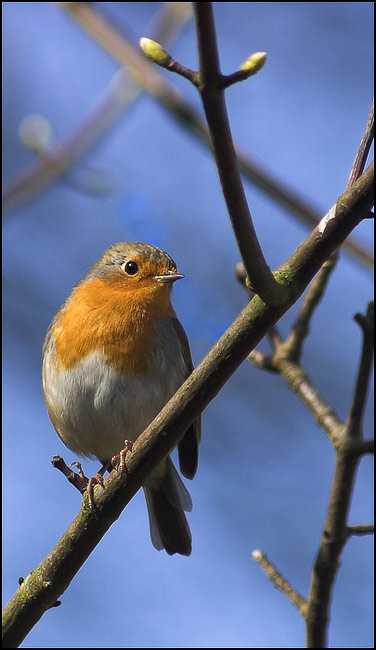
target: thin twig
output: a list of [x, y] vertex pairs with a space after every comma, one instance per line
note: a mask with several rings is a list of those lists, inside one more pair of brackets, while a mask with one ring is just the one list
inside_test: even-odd
[[367, 122], [356, 156], [350, 173], [346, 189], [350, 188], [363, 172], [364, 171], [367, 160], [374, 136], [374, 101], [372, 103]]
[[82, 494], [86, 492], [87, 486], [87, 481], [81, 476], [77, 473], [70, 469], [66, 464], [64, 460], [61, 456], [53, 456], [51, 462], [53, 467], [63, 473], [63, 474], [74, 487]]
[[339, 442], [343, 437], [345, 426], [333, 409], [325, 400], [313, 384], [306, 372], [299, 364], [280, 356], [275, 356], [274, 361], [275, 365], [283, 376], [287, 384], [292, 391], [308, 409], [313, 416], [319, 426], [329, 437], [334, 447], [337, 447]]
[[220, 85], [224, 88], [227, 88], [236, 83], [247, 80], [251, 76], [255, 75], [264, 65], [266, 61], [267, 57], [266, 52], [257, 52], [249, 56], [247, 60], [241, 65], [240, 69], [229, 75], [223, 75], [220, 81]]
[[374, 439], [368, 439], [366, 440], [358, 440], [356, 445], [355, 446], [354, 452], [358, 454], [358, 456], [362, 456], [368, 454], [374, 454]]
[[273, 357], [262, 352], [258, 350], [254, 350], [248, 355], [247, 360], [249, 361], [256, 367], [260, 369], [267, 370], [274, 373], [279, 373], [279, 371], [276, 367], [273, 361]]
[[291, 585], [281, 574], [262, 551], [257, 549], [252, 552], [252, 558], [259, 563], [261, 567], [276, 588], [282, 592], [298, 610], [304, 619], [306, 615], [307, 602], [305, 598], [294, 589]]
[[313, 315], [322, 298], [329, 279], [335, 267], [338, 256], [338, 251], [335, 251], [323, 265], [309, 287], [303, 300], [302, 306], [296, 319], [292, 327], [289, 335], [284, 344], [286, 355], [293, 361], [298, 362], [301, 357], [304, 342], [310, 331], [310, 323]]
[[269, 330], [268, 334], [268, 338], [270, 343], [273, 350], [276, 350], [278, 346], [282, 343], [283, 340], [281, 335], [277, 327], [278, 326], [274, 326]]
[[[283, 354], [283, 343], [279, 344], [279, 334], [275, 346], [276, 351], [275, 355], [267, 355], [257, 350], [252, 351], [247, 358], [252, 364], [261, 369], [282, 374], [289, 388], [307, 408], [313, 416], [318, 425], [328, 436], [334, 448], [338, 448], [343, 440], [346, 433], [346, 426], [334, 410], [326, 401], [314, 385], [306, 372], [299, 363], [292, 361]], [[359, 441], [349, 446], [349, 453], [356, 457], [373, 452], [373, 440]]]
[[347, 526], [346, 529], [347, 535], [348, 537], [355, 536], [362, 536], [370, 534], [374, 534], [374, 524], [370, 524], [368, 525], [361, 525]]
[[348, 438], [360, 440], [362, 437], [362, 424], [367, 397], [373, 361], [374, 345], [374, 303], [370, 301], [365, 316], [358, 314], [353, 319], [361, 326], [363, 337], [361, 358], [353, 396], [351, 405], [346, 425], [346, 429]]

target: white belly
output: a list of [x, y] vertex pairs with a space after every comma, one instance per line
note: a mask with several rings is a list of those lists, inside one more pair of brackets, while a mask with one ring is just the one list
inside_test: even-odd
[[183, 382], [188, 374], [178, 341], [166, 355], [154, 353], [150, 371], [147, 376], [139, 375], [130, 379], [113, 370], [100, 352], [94, 352], [71, 369], [58, 372], [55, 361], [55, 353], [53, 348], [46, 354], [44, 362], [44, 388], [47, 405], [52, 422], [63, 442], [77, 454], [89, 457], [96, 457], [102, 461], [108, 460], [123, 448], [125, 439], [134, 441], [158, 413]]

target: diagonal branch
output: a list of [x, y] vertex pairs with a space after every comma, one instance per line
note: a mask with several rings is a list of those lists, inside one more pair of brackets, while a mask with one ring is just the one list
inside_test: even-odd
[[[253, 348], [288, 309], [291, 303], [278, 308], [267, 306], [256, 296], [245, 308], [150, 425], [134, 444], [127, 467], [128, 471], [125, 486], [122, 476], [115, 473], [106, 480], [106, 490], [97, 492], [96, 499], [98, 518], [92, 516], [85, 495], [84, 506], [54, 548], [36, 569], [29, 574], [5, 609], [3, 621], [3, 642], [5, 647], [17, 647], [44, 613], [54, 605], [110, 526], [120, 515], [125, 506], [144, 483], [147, 476], [176, 445], [181, 436], [195, 418], [211, 401]], [[332, 219], [331, 228], [324, 228], [319, 238], [313, 233], [307, 238], [304, 247], [309, 253], [311, 259], [307, 262], [298, 254], [287, 261], [288, 275], [296, 285], [294, 293], [297, 299], [329, 253], [331, 247], [336, 248], [359, 222], [365, 210], [369, 210], [373, 200], [372, 168], [367, 171], [347, 193], [340, 198], [338, 210], [334, 207], [329, 211], [337, 215]], [[307, 267], [311, 267], [311, 277], [307, 271]], [[284, 266], [279, 270], [283, 277]]]
[[306, 614], [307, 602], [305, 598], [299, 594], [281, 574], [262, 551], [256, 548], [252, 553], [252, 558], [258, 562], [275, 587], [281, 591], [291, 602], [296, 607], [303, 618], [305, 618]]
[[329, 437], [334, 447], [338, 445], [339, 440], [342, 438], [345, 426], [334, 410], [325, 400], [316, 388], [302, 367], [299, 364], [279, 355], [273, 358], [274, 366], [280, 371], [289, 387], [307, 408], [313, 416], [318, 425]]

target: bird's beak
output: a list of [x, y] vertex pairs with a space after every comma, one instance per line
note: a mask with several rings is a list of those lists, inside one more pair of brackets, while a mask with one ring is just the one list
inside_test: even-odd
[[174, 282], [179, 279], [181, 279], [185, 277], [183, 274], [168, 270], [165, 274], [157, 276], [154, 276], [154, 280], [158, 281], [163, 283]]

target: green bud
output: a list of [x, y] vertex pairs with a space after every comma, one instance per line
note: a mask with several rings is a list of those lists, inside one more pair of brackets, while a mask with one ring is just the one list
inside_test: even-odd
[[264, 65], [266, 61], [267, 57], [266, 52], [256, 52], [249, 57], [240, 67], [240, 70], [248, 72], [248, 76], [251, 76], [257, 73]]
[[172, 57], [164, 50], [160, 44], [146, 37], [142, 37], [139, 42], [141, 48], [146, 56], [152, 60], [156, 63], [162, 66], [166, 66], [169, 62]]

